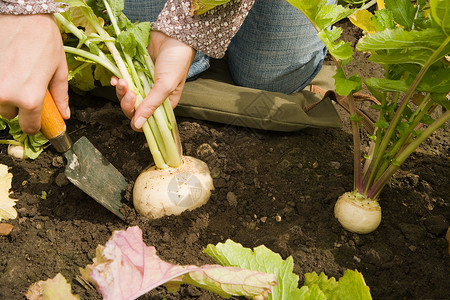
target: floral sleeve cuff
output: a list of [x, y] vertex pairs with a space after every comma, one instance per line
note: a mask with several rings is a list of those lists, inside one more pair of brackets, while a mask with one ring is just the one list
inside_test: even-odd
[[204, 53], [214, 58], [219, 58], [223, 57], [230, 42], [239, 29], [247, 15], [255, 0], [232, 0], [205, 13], [200, 15], [194, 15], [192, 12], [191, 0], [168, 0], [164, 8], [158, 17], [157, 21], [152, 24], [152, 29], [160, 31], [175, 39], [179, 40]]
[[66, 3], [55, 2], [51, 0], [0, 0], [0, 14], [26, 15], [33, 14], [39, 14], [54, 13], [63, 12], [67, 10], [69, 5]]

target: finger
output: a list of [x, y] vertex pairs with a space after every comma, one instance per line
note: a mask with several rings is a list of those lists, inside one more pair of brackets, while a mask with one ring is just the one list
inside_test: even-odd
[[181, 97], [183, 89], [184, 89], [184, 82], [180, 84], [178, 88], [169, 95], [169, 100], [171, 104], [173, 110], [176, 106], [177, 106]]
[[44, 99], [45, 91], [35, 94], [36, 99], [32, 99], [26, 104], [22, 104], [18, 111], [19, 121], [19, 125], [23, 132], [27, 134], [32, 135], [36, 134], [39, 130], [41, 126], [41, 119], [42, 99]]
[[0, 105], [0, 116], [7, 119], [12, 119], [17, 116], [18, 112], [18, 111], [17, 107], [10, 105], [9, 105], [4, 104]]
[[137, 129], [141, 129], [146, 121], [162, 103], [168, 95], [167, 89], [162, 88], [158, 85], [155, 84], [153, 88], [147, 96], [138, 107], [132, 119], [132, 126]]
[[118, 81], [118, 78], [116, 76], [112, 76], [110, 80], [110, 83], [112, 86], [116, 86]]
[[69, 99], [68, 92], [68, 83], [67, 79], [68, 75], [68, 71], [67, 64], [64, 57], [64, 61], [56, 71], [49, 85], [49, 90], [61, 114], [64, 119], [69, 119], [70, 117]]
[[[115, 86], [116, 88], [116, 95], [119, 100], [121, 100], [124, 96], [128, 90], [128, 84], [126, 80], [122, 79], [118, 79], [116, 82]], [[113, 82], [112, 80], [111, 84]]]
[[131, 120], [134, 114], [134, 108], [136, 100], [136, 96], [134, 92], [130, 91], [129, 91], [125, 93], [125, 94], [122, 98], [120, 102], [120, 103], [122, 110], [126, 116]]

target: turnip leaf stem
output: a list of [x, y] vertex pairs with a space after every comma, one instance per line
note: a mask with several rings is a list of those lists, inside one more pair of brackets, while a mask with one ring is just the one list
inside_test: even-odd
[[0, 144], [12, 145], [17, 146], [21, 146], [24, 144], [20, 142], [12, 139], [8, 139], [10, 140], [0, 140]]
[[397, 164], [391, 164], [383, 173], [378, 180], [373, 183], [368, 190], [366, 196], [375, 199], [379, 196], [380, 192], [390, 179], [400, 167], [400, 166], [419, 146], [422, 143], [438, 129], [450, 120], [450, 111], [447, 111], [443, 114], [423, 131], [419, 136], [415, 138], [413, 142], [412, 142], [402, 150], [396, 158]]
[[[412, 134], [415, 129], [422, 119], [423, 115], [424, 117], [433, 104], [433, 102], [429, 100], [430, 96], [429, 93], [423, 101], [419, 108], [416, 109], [416, 113], [419, 112], [419, 113], [412, 116], [416, 115], [414, 119], [410, 120], [410, 124], [408, 128], [402, 135], [398, 141], [394, 144], [392, 148], [387, 155], [387, 157], [393, 157], [393, 160], [397, 161], [398, 156], [401, 152], [408, 140], [412, 140]], [[388, 167], [391, 162], [389, 159], [385, 159], [381, 166], [378, 166], [377, 175], [376, 173], [375, 180], [381, 177], [383, 173]]]
[[[139, 51], [133, 53], [126, 49], [127, 44], [130, 40], [127, 31], [140, 30], [135, 24], [131, 24], [121, 12], [120, 18], [124, 19], [119, 23], [108, 1], [102, 0], [112, 26], [105, 28], [93, 11], [85, 2], [78, 2], [65, 13], [55, 15], [56, 20], [61, 24], [66, 31], [74, 35], [79, 40], [78, 47], [64, 46], [66, 52], [85, 59], [96, 64], [102, 65], [114, 75], [125, 80], [128, 84], [128, 88], [136, 94], [135, 110], [140, 105], [153, 86], [154, 65], [147, 51], [143, 51], [148, 40], [141, 36], [135, 40], [139, 45]], [[155, 164], [157, 168], [178, 167], [182, 161], [181, 145], [176, 120], [170, 103], [167, 98], [163, 104], [158, 107], [142, 128]], [[73, 23], [70, 16], [72, 8], [79, 10], [84, 16], [80, 23]], [[92, 33], [87, 36], [81, 27], [83, 27], [89, 22], [89, 27], [94, 29], [97, 33]], [[106, 49], [102, 48], [105, 53], [100, 50], [99, 45], [105, 45], [110, 55], [106, 56]], [[146, 28], [147, 24], [138, 24], [142, 28]], [[80, 20], [80, 15], [77, 15], [77, 22]], [[83, 44], [88, 48], [82, 49]]]
[[[349, 113], [355, 118], [351, 118], [351, 123], [353, 144], [354, 148], [353, 154], [354, 158], [354, 181], [353, 185], [355, 190], [362, 191], [362, 168], [360, 160], [361, 158], [361, 149], [360, 145], [361, 141], [360, 134], [360, 128], [359, 130], [360, 123], [356, 119], [357, 114], [354, 101], [353, 94], [350, 94], [348, 104], [349, 102]], [[333, 57], [334, 62], [338, 68], [341, 68], [341, 64], [339, 60]], [[345, 70], [343, 70], [343, 71], [345, 75]]]
[[112, 63], [107, 59], [91, 53], [85, 50], [76, 48], [69, 46], [64, 46], [64, 52], [69, 53], [80, 56], [92, 61], [92, 62], [97, 63], [101, 65], [107, 69], [116, 76], [122, 78], [121, 73], [119, 69]]
[[376, 176], [378, 173], [378, 167], [386, 153], [386, 149], [391, 141], [392, 137], [396, 130], [395, 130], [402, 117], [403, 112], [409, 103], [410, 100], [421, 80], [431, 65], [433, 64], [440, 54], [450, 41], [450, 37], [447, 37], [445, 41], [441, 44], [439, 48], [435, 50], [424, 65], [420, 70], [399, 104], [389, 125], [389, 126], [384, 135], [379, 148], [374, 154], [374, 158], [369, 168], [368, 173], [368, 179], [366, 183], [365, 191], [362, 192], [367, 192], [372, 182], [376, 180]]

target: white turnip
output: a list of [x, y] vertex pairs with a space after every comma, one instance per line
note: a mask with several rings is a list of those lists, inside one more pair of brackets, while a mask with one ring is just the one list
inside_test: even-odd
[[379, 225], [381, 221], [381, 207], [377, 201], [366, 197], [356, 192], [347, 192], [340, 196], [335, 205], [334, 210], [334, 214], [340, 223], [346, 230], [361, 234], [366, 234], [374, 231]]
[[176, 168], [172, 168], [160, 169], [155, 166], [148, 167], [140, 174], [136, 180], [133, 191], [133, 200], [134, 206], [138, 213], [146, 217], [154, 219], [169, 215], [178, 215], [187, 210], [192, 210], [201, 206], [207, 202], [214, 188], [212, 178], [208, 166], [201, 160], [188, 156], [183, 156], [183, 161], [181, 165]]
[[8, 155], [9, 155], [12, 157], [19, 159], [24, 159], [28, 158], [28, 157], [25, 152], [25, 148], [23, 144], [19, 145], [13, 144], [9, 144], [7, 150]]

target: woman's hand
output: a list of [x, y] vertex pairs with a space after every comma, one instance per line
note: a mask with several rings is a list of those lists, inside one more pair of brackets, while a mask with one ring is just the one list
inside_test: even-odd
[[71, 116], [68, 104], [68, 70], [60, 32], [51, 14], [40, 14], [36, 15], [0, 15], [0, 115], [9, 119], [19, 115], [19, 123], [23, 133], [33, 134], [40, 130], [41, 123], [41, 110], [46, 90], [49, 89], [63, 118], [67, 119]]
[[148, 48], [149, 53], [155, 64], [154, 85], [150, 93], [144, 99], [137, 109], [135, 109], [136, 96], [133, 91], [129, 90], [125, 80], [114, 77], [111, 80], [111, 84], [116, 87], [116, 93], [121, 103], [122, 110], [127, 117], [131, 119], [131, 126], [135, 131], [140, 131], [144, 123], [163, 102], [168, 96], [173, 108], [178, 104], [190, 66], [194, 58], [196, 51], [188, 45], [182, 42], [172, 38], [161, 32], [157, 31], [152, 31]]

